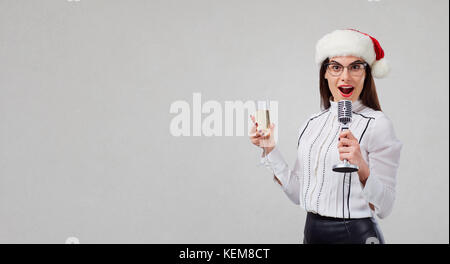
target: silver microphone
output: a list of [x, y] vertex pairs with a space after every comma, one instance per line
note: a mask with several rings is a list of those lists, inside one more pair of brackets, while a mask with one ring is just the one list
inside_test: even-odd
[[[352, 101], [348, 100], [342, 100], [338, 101], [338, 120], [341, 124], [341, 131], [343, 131], [349, 128], [348, 124], [351, 122], [352, 118]], [[333, 167], [333, 171], [338, 172], [345, 173], [350, 172], [354, 172], [359, 170], [358, 166], [351, 164], [345, 159], [344, 159], [343, 163], [334, 165]]]
[[[348, 100], [342, 100], [338, 102], [338, 121], [345, 126], [346, 126], [346, 124], [351, 122], [352, 116], [352, 101]], [[346, 129], [348, 128], [347, 126]]]

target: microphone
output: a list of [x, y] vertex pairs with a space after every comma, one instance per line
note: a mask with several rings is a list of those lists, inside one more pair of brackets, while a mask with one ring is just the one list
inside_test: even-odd
[[352, 116], [352, 101], [348, 100], [340, 100], [338, 103], [338, 121], [345, 126], [345, 129], [349, 129], [348, 128], [346, 124], [351, 122]]
[[[341, 124], [341, 131], [343, 131], [347, 129], [349, 129], [348, 123], [350, 123], [352, 119], [352, 101], [348, 100], [341, 100], [339, 101], [338, 102], [338, 120]], [[343, 163], [339, 164], [333, 165], [333, 171], [338, 172], [345, 173], [350, 172], [354, 172], [359, 170], [358, 166], [351, 164], [345, 159], [344, 159]]]

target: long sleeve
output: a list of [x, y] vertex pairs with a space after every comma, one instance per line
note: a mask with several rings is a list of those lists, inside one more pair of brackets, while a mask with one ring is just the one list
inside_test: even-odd
[[368, 162], [370, 174], [364, 186], [361, 185], [363, 189], [362, 194], [366, 201], [374, 205], [376, 215], [380, 218], [384, 218], [390, 214], [393, 208], [396, 192], [396, 180], [398, 165], [399, 167], [400, 154], [403, 144], [396, 138], [393, 126], [390, 120], [383, 114], [375, 119], [370, 133], [368, 145]]
[[281, 183], [281, 187], [285, 193], [294, 204], [300, 204], [299, 198], [300, 186], [299, 181], [300, 165], [300, 161], [297, 157], [293, 170], [291, 170], [286, 162], [283, 157], [277, 145], [275, 147], [267, 156], [267, 160], [263, 157], [261, 158], [261, 162], [274, 173], [274, 177], [276, 177]]
[[[361, 101], [353, 102], [353, 114], [351, 128], [352, 132], [359, 140], [363, 157], [368, 166], [369, 175], [364, 184], [358, 180], [345, 183], [346, 177], [340, 173], [332, 171], [332, 166], [341, 162], [337, 147], [338, 143], [340, 125], [338, 119], [338, 102], [330, 101], [330, 107], [312, 115], [304, 122], [299, 131], [297, 143], [297, 153], [294, 166], [290, 168], [283, 156], [278, 145], [265, 157], [261, 157], [261, 161], [270, 171], [276, 185], [280, 187], [290, 200], [308, 212], [316, 213], [326, 217], [340, 218], [347, 214], [355, 218], [363, 218], [376, 216], [380, 218], [385, 218], [392, 212], [396, 196], [397, 171], [399, 166], [400, 154], [403, 144], [395, 135], [393, 124], [384, 113], [363, 105]], [[357, 185], [353, 189], [353, 182]]]

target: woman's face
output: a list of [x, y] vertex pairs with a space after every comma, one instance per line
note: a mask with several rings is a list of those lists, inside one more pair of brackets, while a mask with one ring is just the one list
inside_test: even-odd
[[353, 56], [338, 56], [336, 57], [331, 57], [329, 63], [332, 63], [328, 68], [325, 73], [325, 79], [327, 79], [329, 88], [333, 96], [335, 102], [342, 100], [350, 100], [353, 102], [359, 99], [361, 93], [364, 85], [365, 73], [364, 65], [358, 63], [366, 63], [363, 59]]

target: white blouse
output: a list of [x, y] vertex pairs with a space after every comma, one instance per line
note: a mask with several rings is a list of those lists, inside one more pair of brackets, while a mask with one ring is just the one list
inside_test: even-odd
[[[282, 183], [281, 187], [290, 200], [307, 211], [330, 217], [341, 218], [354, 218], [373, 217], [375, 213], [380, 218], [385, 218], [392, 210], [395, 198], [396, 176], [399, 163], [401, 149], [403, 144], [396, 138], [392, 123], [384, 113], [365, 106], [358, 100], [352, 104], [353, 115], [349, 128], [352, 133], [359, 141], [362, 156], [368, 165], [370, 174], [364, 187], [360, 181], [358, 173], [341, 173], [332, 171], [332, 166], [341, 162], [337, 146], [341, 128], [337, 118], [337, 102], [330, 101], [331, 107], [319, 113], [313, 115], [304, 123], [299, 131], [297, 157], [294, 167], [290, 169], [277, 146], [268, 154], [267, 159], [261, 156], [261, 163], [271, 170], [276, 178]], [[375, 211], [370, 210], [369, 203], [373, 204]]]

